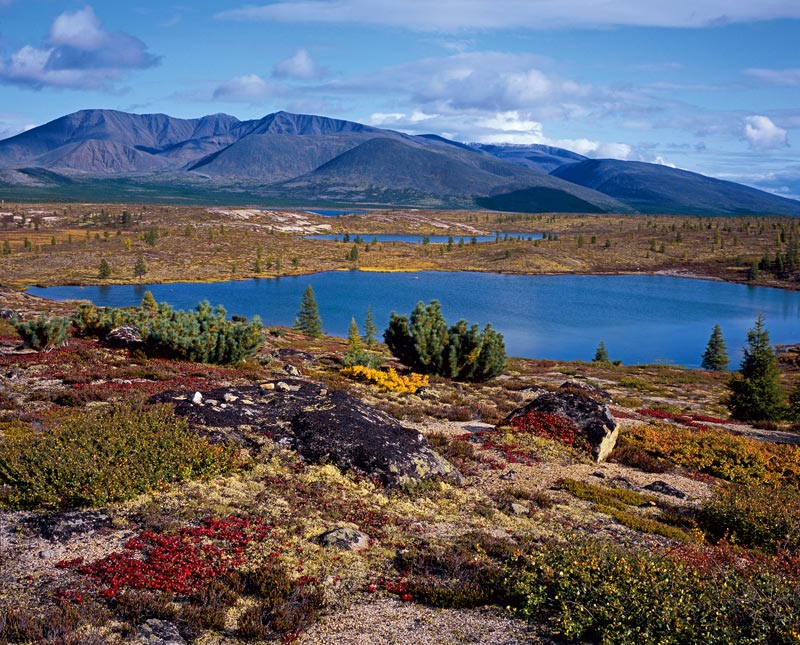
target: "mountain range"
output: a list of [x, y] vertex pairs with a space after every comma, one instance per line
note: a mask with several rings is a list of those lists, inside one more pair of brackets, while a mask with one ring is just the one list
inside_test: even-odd
[[10, 200], [63, 199], [293, 205], [346, 204], [456, 208], [478, 207], [525, 212], [584, 212], [721, 214], [772, 214], [800, 216], [800, 203], [749, 187], [659, 165], [625, 161], [589, 159], [571, 151], [543, 145], [509, 145], [463, 144], [435, 135], [414, 136], [344, 120], [279, 112], [246, 122], [222, 113], [195, 119], [180, 119], [161, 114], [140, 115], [110, 110], [82, 110], [0, 141], [0, 197]]

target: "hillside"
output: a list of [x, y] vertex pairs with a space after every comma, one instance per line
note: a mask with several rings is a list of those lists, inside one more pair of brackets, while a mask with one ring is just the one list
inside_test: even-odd
[[553, 176], [602, 192], [628, 204], [642, 213], [681, 213], [699, 215], [745, 215], [766, 214], [800, 216], [800, 202], [781, 197], [743, 185], [661, 165], [638, 162], [605, 159], [601, 160], [589, 160], [562, 166], [552, 171]]

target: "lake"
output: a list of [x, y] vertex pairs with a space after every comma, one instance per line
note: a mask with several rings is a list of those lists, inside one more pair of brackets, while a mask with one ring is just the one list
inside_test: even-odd
[[224, 305], [229, 314], [260, 315], [265, 324], [291, 326], [299, 308], [302, 294], [308, 285], [313, 286], [326, 333], [346, 337], [351, 316], [362, 325], [367, 307], [371, 305], [380, 332], [387, 326], [390, 312], [409, 313], [418, 301], [439, 300], [450, 325], [460, 318], [483, 325], [489, 322], [504, 335], [509, 355], [560, 360], [591, 360], [599, 342], [604, 341], [612, 360], [621, 359], [625, 364], [663, 362], [698, 367], [714, 324], [721, 325], [733, 369], [738, 367], [747, 332], [761, 311], [773, 344], [800, 343], [800, 292], [710, 281], [651, 275], [595, 276], [529, 276], [466, 272], [377, 273], [346, 271], [299, 276], [218, 283], [187, 283], [77, 287], [29, 288], [31, 294], [58, 300], [86, 299], [103, 306], [126, 306], [139, 304], [146, 288], [157, 298], [183, 310], [193, 308], [201, 299]]
[[[397, 234], [363, 234], [349, 234], [349, 239], [351, 243], [357, 235], [361, 237], [363, 242], [370, 243], [374, 238], [379, 242], [403, 242], [421, 244], [426, 236], [429, 243], [447, 243], [451, 235], [434, 235], [424, 236], [415, 234], [411, 235]], [[497, 233], [490, 235], [452, 235], [454, 243], [458, 244], [462, 238], [465, 244], [469, 244], [474, 236], [477, 243], [494, 242], [497, 238]], [[501, 240], [510, 239], [532, 240], [544, 238], [542, 234], [526, 233], [505, 233], [500, 233]], [[303, 236], [309, 239], [343, 241], [343, 234], [320, 234], [316, 235]]]

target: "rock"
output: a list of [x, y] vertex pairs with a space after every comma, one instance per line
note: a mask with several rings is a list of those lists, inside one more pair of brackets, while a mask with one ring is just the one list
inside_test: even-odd
[[75, 535], [79, 535], [111, 527], [111, 516], [98, 511], [66, 511], [37, 514], [25, 522], [42, 537], [50, 541], [65, 542]]
[[190, 426], [214, 441], [228, 443], [256, 450], [266, 437], [297, 451], [302, 458], [314, 463], [331, 463], [344, 470], [351, 470], [376, 479], [387, 487], [398, 487], [408, 483], [442, 477], [461, 483], [461, 475], [452, 465], [435, 452], [418, 431], [402, 426], [398, 420], [344, 392], [328, 389], [319, 384], [298, 380], [273, 382], [274, 390], [264, 385], [221, 388], [201, 394], [204, 399], [223, 400], [226, 393], [238, 398], [224, 409], [192, 405], [186, 398], [186, 392], [167, 392], [151, 397], [150, 402], [170, 402], [175, 404], [175, 413], [188, 419]]
[[284, 368], [284, 372], [289, 375], [295, 377], [300, 377], [301, 373], [300, 369], [293, 365], [287, 364]]
[[13, 309], [5, 308], [0, 308], [0, 319], [4, 319], [9, 320], [14, 318], [18, 315], [16, 313]]
[[617, 423], [606, 405], [588, 396], [570, 389], [565, 389], [554, 392], [545, 392], [532, 401], [508, 415], [505, 420], [506, 424], [533, 411], [551, 414], [571, 420], [585, 436], [591, 448], [593, 456], [598, 463], [604, 461], [612, 451], [617, 439], [618, 433]]
[[600, 471], [596, 471], [592, 473], [592, 476], [602, 479], [604, 479], [606, 478], [606, 474]]
[[609, 485], [615, 488], [629, 490], [634, 491], [638, 489], [631, 481], [624, 477], [620, 476], [616, 476], [609, 480]]
[[138, 633], [138, 642], [142, 644], [153, 645], [186, 645], [186, 641], [182, 637], [178, 629], [173, 623], [158, 619], [152, 618], [145, 621], [140, 627]]
[[195, 392], [192, 398], [192, 403], [195, 405], [202, 405], [203, 399], [202, 393], [198, 392]]
[[567, 390], [576, 391], [598, 400], [608, 402], [612, 402], [612, 397], [608, 391], [598, 386], [582, 381], [568, 380], [560, 386], [560, 390]]
[[234, 402], [238, 400], [237, 396], [230, 393], [226, 393], [223, 398], [226, 403], [230, 403]]
[[370, 539], [368, 535], [355, 529], [349, 528], [339, 528], [327, 532], [319, 536], [317, 540], [323, 547], [333, 547], [351, 551], [357, 551], [362, 550], [368, 547]]
[[660, 480], [657, 480], [648, 485], [644, 486], [644, 489], [685, 500], [687, 494], [672, 486], [667, 483]]
[[127, 326], [121, 326], [111, 330], [105, 337], [103, 341], [107, 346], [120, 348], [135, 349], [141, 347], [144, 343], [138, 328], [134, 326]]
[[45, 549], [40, 551], [38, 555], [42, 559], [49, 559], [53, 558], [55, 554], [54, 550], [50, 549]]
[[519, 503], [514, 502], [509, 505], [509, 509], [513, 514], [518, 515], [525, 515], [529, 513], [529, 507]]
[[498, 478], [505, 481], [510, 480], [517, 478], [516, 477], [516, 472], [512, 470], [509, 470], [498, 476], [500, 477]]

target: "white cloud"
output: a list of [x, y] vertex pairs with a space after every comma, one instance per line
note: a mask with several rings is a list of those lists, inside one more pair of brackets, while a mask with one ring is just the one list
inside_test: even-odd
[[277, 78], [284, 78], [300, 80], [317, 80], [327, 75], [327, 70], [316, 63], [306, 49], [300, 48], [293, 56], [278, 63], [273, 69], [273, 75]]
[[745, 74], [769, 85], [795, 87], [800, 85], [800, 68], [781, 69], [783, 70], [760, 68], [750, 68], [743, 71]]
[[255, 74], [241, 76], [235, 77], [218, 86], [213, 93], [213, 99], [218, 100], [236, 102], [248, 102], [252, 103], [261, 101], [274, 95], [276, 90], [274, 86]]
[[759, 151], [766, 151], [784, 147], [788, 147], [788, 142], [787, 131], [777, 126], [769, 117], [761, 115], [753, 115], [746, 118], [743, 132], [752, 149]]
[[97, 89], [109, 91], [114, 89], [114, 84], [122, 78], [131, 70], [148, 68], [158, 64], [160, 59], [147, 51], [146, 45], [138, 39], [125, 33], [104, 31], [92, 7], [88, 6], [81, 10], [63, 13], [56, 18], [51, 27], [48, 39], [43, 47], [25, 45], [6, 60], [0, 60], [0, 82], [9, 83], [39, 89], [48, 86], [75, 89]]
[[407, 0], [401, 3], [394, 0], [286, 0], [258, 6], [248, 6], [218, 13], [219, 19], [297, 22], [374, 24], [424, 31], [458, 31], [474, 29], [545, 29], [575, 27], [603, 28], [611, 26], [649, 26], [675, 28], [701, 28], [735, 23], [788, 18], [800, 18], [800, 4], [793, 0], [676, 0], [669, 2], [655, 3], [638, 0], [606, 0], [602, 1], [570, 0], [439, 0]]

